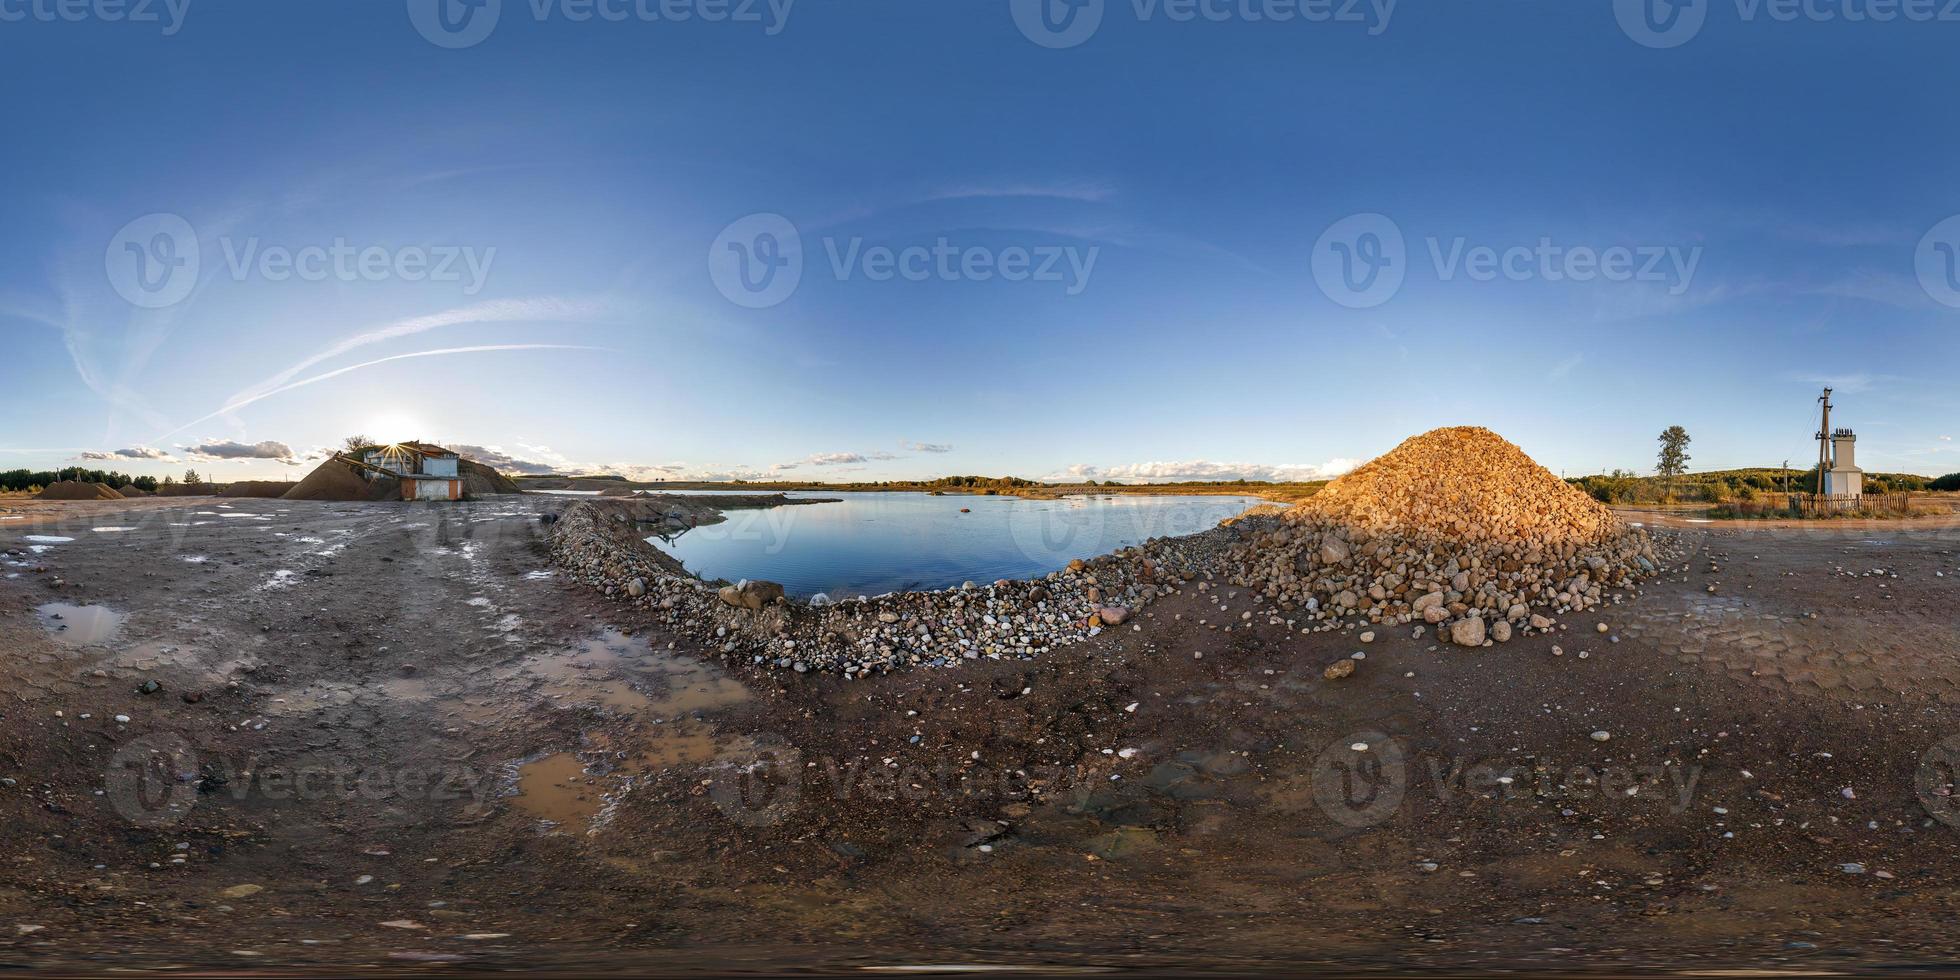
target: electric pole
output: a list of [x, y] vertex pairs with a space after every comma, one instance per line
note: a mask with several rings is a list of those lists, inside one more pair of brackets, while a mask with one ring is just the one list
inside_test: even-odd
[[1820, 498], [1825, 495], [1826, 473], [1830, 464], [1830, 414], [1831, 406], [1830, 399], [1833, 389], [1826, 387], [1818, 400], [1822, 406], [1822, 425], [1817, 436], [1819, 443], [1819, 463], [1817, 487], [1817, 493]]

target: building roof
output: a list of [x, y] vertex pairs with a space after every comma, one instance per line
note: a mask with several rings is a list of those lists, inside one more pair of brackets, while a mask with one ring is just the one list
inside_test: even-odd
[[457, 456], [458, 454], [450, 450], [430, 443], [416, 442], [411, 441], [399, 444], [403, 447], [425, 456]]

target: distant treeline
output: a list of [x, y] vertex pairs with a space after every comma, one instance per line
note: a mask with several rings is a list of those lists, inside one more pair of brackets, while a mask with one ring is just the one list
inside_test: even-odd
[[[1566, 481], [1604, 503], [1658, 503], [1672, 500], [1716, 503], [1734, 500], [1747, 501], [1765, 493], [1795, 493], [1816, 492], [1818, 468], [1813, 466], [1805, 470], [1769, 468], [1750, 468], [1684, 474], [1671, 480], [1657, 476], [1639, 476], [1621, 469], [1608, 474], [1573, 478]], [[1960, 490], [1960, 473], [1932, 479], [1913, 474], [1866, 472], [1862, 483], [1867, 494]]]
[[21, 469], [0, 472], [0, 489], [15, 491], [38, 490], [57, 482], [70, 480], [93, 483], [101, 483], [117, 489], [130, 486], [152, 493], [157, 489], [158, 481], [150, 476], [133, 477], [120, 472], [72, 467], [54, 471], [32, 471]]

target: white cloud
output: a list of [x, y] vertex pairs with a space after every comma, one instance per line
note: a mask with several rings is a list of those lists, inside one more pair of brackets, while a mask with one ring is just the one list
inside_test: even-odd
[[525, 475], [539, 475], [559, 472], [558, 467], [550, 462], [516, 456], [505, 452], [501, 447], [453, 444], [448, 447], [462, 456], [483, 465], [491, 467], [501, 472]]
[[804, 466], [817, 467], [834, 467], [855, 466], [871, 461], [886, 461], [904, 458], [895, 454], [881, 451], [868, 453], [848, 452], [815, 453], [798, 460], [774, 463], [768, 467], [771, 472], [787, 472]]
[[208, 462], [230, 460], [271, 460], [297, 466], [297, 460], [293, 451], [287, 444], [269, 440], [248, 444], [227, 440], [216, 440], [185, 447], [187, 457], [195, 461]]
[[82, 451], [78, 458], [86, 460], [119, 460], [126, 459], [177, 462], [176, 458], [166, 451], [149, 447], [139, 446], [109, 451]]
[[1087, 464], [1076, 464], [1068, 468], [1067, 475], [1076, 479], [1108, 479], [1149, 483], [1201, 481], [1229, 481], [1240, 480], [1272, 482], [1292, 482], [1328, 479], [1345, 473], [1359, 465], [1361, 460], [1337, 458], [1322, 464], [1267, 464], [1240, 462], [1218, 462], [1200, 459], [1185, 461], [1158, 461], [1103, 467]]
[[914, 442], [908, 442], [902, 443], [902, 447], [908, 451], [937, 454], [950, 453], [955, 448], [949, 444]]

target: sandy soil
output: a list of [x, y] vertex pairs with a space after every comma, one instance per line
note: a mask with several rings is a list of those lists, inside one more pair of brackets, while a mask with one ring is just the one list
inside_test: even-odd
[[[57, 969], [520, 967], [643, 972], [843, 970], [925, 963], [1288, 970], [1754, 968], [1844, 971], [1945, 963], [1960, 950], [1960, 808], [1949, 795], [1960, 748], [1960, 540], [1951, 527], [1680, 527], [1683, 562], [1606, 614], [1570, 617], [1562, 634], [1465, 652], [1400, 629], [1297, 636], [1224, 585], [1163, 600], [1128, 627], [1051, 657], [860, 680], [728, 668], [552, 573], [539, 517], [567, 502], [524, 496], [449, 506], [181, 498], [0, 506], [0, 600], [0, 965]], [[1324, 666], [1365, 651], [1352, 679], [1324, 681]]]

